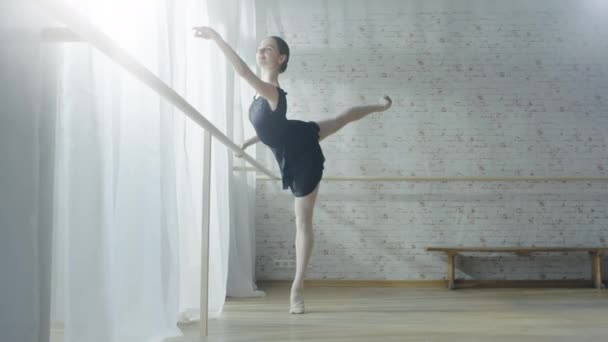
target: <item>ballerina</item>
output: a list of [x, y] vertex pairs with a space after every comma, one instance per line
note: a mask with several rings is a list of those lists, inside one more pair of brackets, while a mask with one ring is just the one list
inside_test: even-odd
[[312, 253], [314, 241], [313, 230], [313, 212], [323, 172], [325, 159], [319, 142], [338, 131], [347, 124], [360, 119], [371, 113], [385, 111], [391, 107], [393, 101], [387, 96], [382, 97], [378, 104], [350, 107], [333, 117], [325, 120], [305, 122], [298, 120], [290, 120], [286, 119], [287, 103], [286, 93], [279, 85], [279, 75], [286, 70], [290, 55], [289, 46], [282, 38], [274, 36], [263, 39], [257, 49], [256, 60], [262, 74], [258, 77], [216, 31], [208, 27], [194, 27], [195, 36], [215, 42], [240, 76], [257, 91], [249, 110], [249, 118], [255, 129], [257, 135], [247, 140], [241, 145], [241, 151], [260, 141], [271, 149], [278, 163], [282, 178], [283, 189], [289, 188], [294, 196], [294, 205], [296, 229], [295, 245], [296, 249], [296, 272], [291, 288], [289, 313], [300, 314], [305, 312], [303, 294], [305, 273]]

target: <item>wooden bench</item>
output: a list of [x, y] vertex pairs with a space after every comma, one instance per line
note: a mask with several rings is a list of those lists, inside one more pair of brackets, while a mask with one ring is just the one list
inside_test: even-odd
[[449, 289], [455, 289], [455, 258], [458, 253], [513, 253], [522, 256], [528, 256], [532, 253], [574, 252], [587, 252], [591, 255], [592, 261], [592, 281], [594, 287], [600, 289], [604, 288], [601, 276], [601, 256], [608, 251], [607, 247], [591, 247], [587, 248], [581, 247], [575, 247], [571, 248], [565, 247], [429, 247], [425, 250], [433, 252], [443, 252], [447, 254], [448, 258], [448, 266], [447, 285]]

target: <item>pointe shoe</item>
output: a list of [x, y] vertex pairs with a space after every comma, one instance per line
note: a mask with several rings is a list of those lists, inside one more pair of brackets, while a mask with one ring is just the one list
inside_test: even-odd
[[305, 310], [304, 307], [304, 302], [302, 298], [302, 294], [300, 291], [296, 291], [292, 290], [292, 293], [290, 297], [290, 304], [289, 313], [292, 314], [303, 314]]
[[303, 314], [305, 311], [304, 306], [304, 302], [301, 300], [298, 301], [294, 303], [291, 303], [289, 310], [289, 313], [292, 314]]

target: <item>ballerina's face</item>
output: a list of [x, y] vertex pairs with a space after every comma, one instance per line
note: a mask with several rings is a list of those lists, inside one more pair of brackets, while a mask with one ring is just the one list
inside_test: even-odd
[[269, 37], [261, 41], [258, 47], [256, 55], [256, 59], [257, 63], [262, 69], [273, 70], [279, 70], [281, 65], [285, 60], [286, 56], [280, 54], [279, 49], [277, 43], [275, 39]]

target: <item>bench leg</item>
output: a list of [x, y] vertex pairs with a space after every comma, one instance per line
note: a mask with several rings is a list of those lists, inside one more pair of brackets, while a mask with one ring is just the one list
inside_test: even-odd
[[603, 282], [602, 284], [601, 269], [601, 252], [599, 251], [595, 251], [591, 253], [592, 257], [592, 279], [594, 287], [598, 289], [603, 289], [604, 287]]
[[451, 289], [449, 290], [455, 289], [455, 259], [456, 253], [448, 253], [448, 289]]

